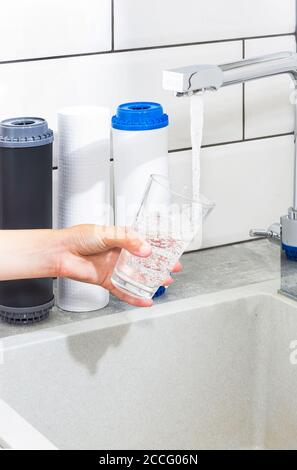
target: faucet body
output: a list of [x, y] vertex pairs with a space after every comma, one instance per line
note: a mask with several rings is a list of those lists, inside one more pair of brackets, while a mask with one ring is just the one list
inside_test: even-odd
[[193, 65], [167, 70], [163, 72], [163, 88], [174, 92], [178, 95], [185, 95], [205, 90], [217, 90], [221, 87], [237, 84], [249, 81], [286, 73], [292, 74], [295, 79], [297, 79], [297, 54], [292, 52], [280, 52], [282, 53], [271, 54], [220, 65]]
[[[221, 65], [194, 65], [163, 71], [163, 88], [174, 92], [177, 97], [190, 96], [197, 93], [207, 91], [215, 91], [223, 87], [237, 84], [282, 74], [289, 74], [292, 78], [297, 91], [297, 53], [287, 52], [282, 52]], [[266, 230], [251, 230], [250, 234], [252, 237], [267, 238], [274, 242], [279, 243], [281, 247], [281, 293], [297, 300], [297, 100], [295, 106], [295, 157], [294, 174], [292, 179], [294, 186], [293, 206], [288, 210], [288, 214], [281, 217], [279, 223], [274, 224]]]

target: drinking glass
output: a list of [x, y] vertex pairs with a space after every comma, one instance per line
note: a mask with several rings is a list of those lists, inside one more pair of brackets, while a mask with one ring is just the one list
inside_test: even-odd
[[147, 299], [152, 298], [159, 287], [170, 274], [170, 271], [193, 239], [202, 229], [202, 222], [215, 205], [201, 195], [195, 200], [186, 197], [172, 190], [169, 179], [160, 175], [152, 174], [145, 190], [141, 205], [131, 228], [145, 239], [152, 246], [152, 252], [149, 257], [143, 258], [133, 255], [126, 250], [122, 250], [111, 278], [113, 285], [125, 292], [135, 297]]

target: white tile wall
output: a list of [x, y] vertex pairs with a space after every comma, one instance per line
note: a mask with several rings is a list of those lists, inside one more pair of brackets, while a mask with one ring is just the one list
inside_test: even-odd
[[[240, 42], [231, 42], [227, 44], [216, 44], [110, 54], [51, 60], [17, 63], [1, 66], [0, 77], [0, 118], [15, 115], [44, 115], [52, 127], [56, 129], [56, 113], [60, 107], [76, 104], [89, 104], [106, 105], [115, 108], [118, 103], [135, 100], [155, 100], [161, 102], [170, 117], [170, 149], [190, 147], [189, 99], [176, 99], [170, 92], [162, 90], [162, 70], [184, 64], [209, 61], [213, 63], [240, 59], [242, 47]], [[240, 86], [227, 88], [216, 94], [209, 93], [206, 99], [206, 111], [204, 144], [242, 139], [242, 91]]]
[[[246, 100], [245, 104], [246, 114], [246, 138], [252, 138], [262, 136], [292, 132], [294, 128], [294, 107], [290, 100], [290, 97], [294, 88], [292, 79], [287, 75], [283, 75], [253, 82], [247, 83], [245, 87], [246, 93]], [[254, 57], [258, 55], [267, 54], [284, 51], [296, 51], [296, 41], [294, 36], [281, 37], [260, 39], [246, 40], [245, 51], [246, 58]]]
[[1, 17], [0, 40], [0, 61], [81, 53], [111, 50], [111, 0], [44, 0], [40, 2], [36, 0], [15, 0], [10, 2], [1, 2]]
[[[170, 165], [172, 178], [177, 187], [189, 183], [191, 176], [191, 151], [175, 151], [190, 147], [189, 100], [176, 98], [162, 89], [162, 69], [197, 63], [223, 63], [242, 59], [244, 50], [247, 57], [285, 50], [295, 51], [295, 0], [113, 0], [43, 0], [42, 5], [35, 0], [16, 0], [1, 5], [0, 54], [0, 119], [20, 115], [39, 115], [47, 118], [51, 127], [56, 130], [56, 113], [60, 107], [78, 104], [94, 104], [115, 107], [122, 102], [137, 100], [153, 100], [161, 102], [170, 118]], [[295, 118], [289, 101], [291, 78], [283, 76], [246, 84], [244, 93], [241, 85], [205, 95], [205, 124], [202, 157], [202, 191], [218, 205], [205, 225], [204, 247], [246, 240], [250, 226], [267, 226], [285, 212], [292, 199], [293, 137], [287, 136], [261, 139], [265, 136], [291, 133]], [[54, 174], [54, 192], [56, 196], [57, 170]], [[243, 137], [257, 140], [244, 142]], [[56, 218], [56, 203], [54, 203], [54, 221]], [[112, 18], [112, 2], [114, 7], [114, 18]]]
[[239, 38], [253, 36], [260, 36], [279, 33], [293, 33], [295, 29], [295, 0], [185, 0], [181, 1], [169, 0], [115, 0], [115, 47], [120, 49], [131, 48], [215, 40], [230, 38]]
[[[216, 207], [205, 222], [203, 247], [209, 247], [249, 239], [249, 228], [267, 228], [271, 223], [279, 221], [280, 215], [285, 214], [293, 199], [294, 140], [292, 135], [283, 137], [265, 139], [257, 141], [219, 146], [212, 148], [203, 149], [201, 157], [201, 168], [202, 172], [201, 185], [201, 190], [208, 198], [216, 203]], [[191, 151], [175, 152], [170, 155], [170, 172], [173, 183], [177, 190], [181, 190], [189, 180], [191, 172]], [[194, 241], [191, 249], [198, 248]]]

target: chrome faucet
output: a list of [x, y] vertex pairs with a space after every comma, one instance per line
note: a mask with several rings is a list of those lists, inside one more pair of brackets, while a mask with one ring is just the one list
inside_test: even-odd
[[[194, 65], [163, 71], [163, 88], [174, 92], [177, 97], [189, 96], [206, 91], [215, 91], [223, 87], [281, 74], [290, 74], [297, 90], [297, 54], [290, 52], [282, 52], [221, 65]], [[295, 160], [293, 181], [294, 185], [294, 193], [293, 204], [288, 213], [280, 218], [280, 223], [275, 223], [266, 230], [259, 229], [250, 231], [250, 237], [266, 238], [281, 245], [281, 293], [297, 300], [297, 101], [295, 107]]]

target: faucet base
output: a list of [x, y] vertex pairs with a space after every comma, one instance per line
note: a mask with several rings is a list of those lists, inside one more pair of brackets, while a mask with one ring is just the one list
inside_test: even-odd
[[297, 262], [296, 258], [288, 257], [286, 252], [284, 248], [282, 248], [281, 253], [281, 284], [280, 293], [292, 299], [297, 300]]
[[297, 301], [297, 296], [294, 295], [284, 291], [281, 289], [279, 289], [278, 291], [278, 295], [279, 294], [292, 300]]

